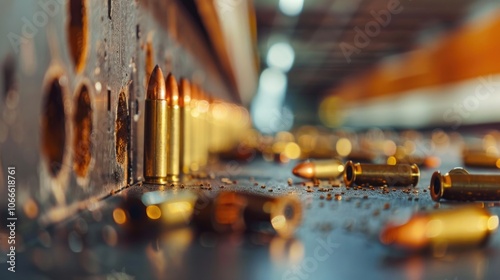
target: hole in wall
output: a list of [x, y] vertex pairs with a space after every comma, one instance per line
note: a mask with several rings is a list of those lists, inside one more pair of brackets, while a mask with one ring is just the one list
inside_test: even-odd
[[126, 97], [124, 92], [121, 92], [118, 101], [117, 114], [115, 126], [116, 138], [116, 158], [118, 163], [122, 165], [126, 163], [127, 155], [128, 130], [128, 113]]
[[86, 6], [86, 0], [73, 0], [69, 2], [69, 13], [68, 36], [70, 51], [70, 55], [73, 62], [75, 66], [76, 72], [81, 72], [85, 66], [85, 62], [87, 51], [87, 39], [88, 30]]
[[42, 114], [42, 152], [46, 159], [49, 172], [52, 177], [57, 177], [57, 176], [61, 170], [65, 152], [66, 138], [66, 122], [63, 89], [58, 78], [51, 81], [47, 89], [43, 103]]
[[76, 99], [74, 121], [74, 130], [73, 153], [73, 169], [78, 177], [84, 177], [87, 175], [92, 156], [92, 144], [93, 120], [92, 113], [93, 113], [89, 91], [87, 85], [81, 86]]

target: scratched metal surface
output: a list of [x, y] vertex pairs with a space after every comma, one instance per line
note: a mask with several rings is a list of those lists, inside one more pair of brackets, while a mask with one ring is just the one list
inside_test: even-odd
[[[426, 189], [433, 170], [422, 170], [421, 180], [416, 189], [418, 193], [404, 193], [399, 189], [383, 195], [380, 190], [346, 190], [344, 186], [332, 188], [330, 194], [343, 193], [342, 200], [328, 200], [319, 198], [326, 192], [319, 192], [317, 187], [310, 187], [314, 190], [308, 193], [301, 181], [295, 178], [292, 186], [287, 185], [291, 165], [279, 165], [258, 160], [246, 164], [222, 163], [214, 170], [221, 175], [212, 180], [195, 180], [182, 189], [178, 186], [166, 188], [165, 192], [173, 194], [188, 190], [213, 194], [221, 190], [235, 190], [239, 189], [271, 195], [294, 193], [301, 198], [304, 208], [304, 219], [294, 238], [287, 240], [266, 235], [248, 234], [243, 237], [198, 233], [189, 228], [167, 230], [159, 237], [141, 237], [132, 242], [123, 238], [123, 232], [117, 231], [118, 241], [112, 245], [105, 237], [113, 223], [109, 217], [121, 196], [141, 194], [158, 188], [154, 186], [133, 186], [105, 200], [97, 207], [84, 211], [67, 222], [28, 237], [32, 240], [28, 249], [20, 255], [18, 276], [46, 279], [169, 279], [497, 279], [500, 272], [500, 233], [495, 233], [486, 247], [457, 252], [449, 252], [439, 258], [421, 254], [406, 254], [380, 245], [376, 239], [381, 226], [389, 219], [405, 220], [413, 211], [434, 209], [435, 205]], [[443, 171], [455, 167], [453, 156], [439, 168]], [[199, 182], [211, 182], [212, 190], [201, 190]], [[221, 183], [220, 177], [227, 177], [238, 182], [230, 185]], [[441, 202], [439, 208], [452, 207], [456, 204]], [[500, 208], [492, 207], [491, 212], [500, 215]], [[95, 221], [96, 216], [103, 216], [99, 222]], [[386, 203], [390, 204], [390, 209], [383, 209]], [[51, 237], [47, 242], [47, 232]]]

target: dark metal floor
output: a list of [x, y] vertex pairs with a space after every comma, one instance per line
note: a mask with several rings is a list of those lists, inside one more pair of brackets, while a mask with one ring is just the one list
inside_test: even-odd
[[[380, 189], [346, 190], [345, 186], [335, 187], [329, 193], [342, 195], [342, 200], [320, 198], [328, 193], [317, 191], [323, 186], [311, 187], [312, 192], [308, 192], [303, 180], [293, 178], [293, 187], [287, 184], [292, 164], [282, 165], [256, 160], [249, 164], [223, 163], [215, 173], [218, 177], [212, 180], [212, 190], [201, 190], [203, 192], [219, 192], [222, 176], [237, 180], [237, 184], [225, 185], [223, 190], [242, 189], [273, 195], [295, 193], [301, 197], [304, 208], [303, 223], [292, 240], [267, 235], [251, 234], [244, 236], [223, 236], [210, 233], [199, 234], [189, 228], [181, 228], [164, 232], [161, 237], [152, 238], [144, 236], [133, 241], [124, 239], [120, 231], [111, 229], [109, 218], [120, 196], [156, 189], [155, 186], [133, 186], [116, 195], [104, 200], [102, 208], [84, 211], [76, 217], [65, 223], [41, 232], [25, 235], [37, 238], [26, 238], [24, 252], [18, 254], [16, 279], [497, 279], [500, 274], [500, 235], [496, 232], [486, 247], [458, 252], [449, 252], [439, 257], [420, 254], [405, 254], [378, 244], [378, 233], [381, 226], [389, 219], [404, 219], [417, 210], [449, 207], [454, 205], [442, 202], [438, 205], [431, 200], [427, 187], [433, 170], [422, 170], [422, 176], [416, 192], [404, 193], [399, 189], [383, 195]], [[447, 156], [439, 169], [445, 172], [452, 168], [457, 159]], [[165, 192], [177, 193], [190, 189], [200, 190], [199, 186], [186, 186], [185, 190], [178, 187], [166, 188]], [[13, 276], [1, 268], [1, 279]], [[500, 208], [492, 206], [491, 211], [500, 215]]]

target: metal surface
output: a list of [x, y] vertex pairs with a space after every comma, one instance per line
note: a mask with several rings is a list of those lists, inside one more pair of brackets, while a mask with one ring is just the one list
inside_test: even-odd
[[[202, 189], [197, 182], [185, 183], [184, 189], [178, 186], [160, 191], [168, 196], [187, 190], [213, 196], [220, 190], [241, 190], [254, 193], [273, 196], [292, 194], [300, 196], [304, 207], [303, 222], [294, 236], [288, 239], [257, 234], [240, 235], [219, 235], [208, 232], [198, 233], [190, 228], [173, 229], [165, 232], [158, 237], [143, 236], [132, 243], [126, 239], [123, 231], [114, 225], [111, 215], [113, 209], [121, 203], [121, 196], [141, 196], [144, 192], [158, 190], [159, 186], [133, 186], [98, 204], [91, 207], [64, 223], [30, 235], [25, 240], [35, 240], [30, 249], [18, 255], [18, 263], [22, 265], [18, 279], [48, 279], [77, 276], [83, 279], [97, 278], [144, 279], [389, 279], [497, 279], [500, 263], [500, 235], [496, 231], [485, 246], [462, 251], [448, 251], [443, 255], [405, 254], [379, 244], [379, 232], [388, 221], [401, 222], [407, 219], [416, 211], [455, 208], [460, 205], [443, 202], [435, 204], [431, 199], [425, 182], [429, 182], [433, 170], [422, 169], [422, 182], [410, 194], [400, 190], [384, 193], [379, 190], [332, 187], [325, 181], [311, 192], [302, 184], [311, 182], [296, 180], [291, 187], [287, 183], [293, 161], [287, 166], [256, 160], [249, 164], [239, 165], [231, 177], [237, 184], [224, 184], [225, 188], [220, 188], [221, 178], [201, 180], [206, 185], [210, 181], [212, 189]], [[327, 187], [332, 195], [341, 193], [342, 200], [326, 200], [326, 193], [320, 190]], [[231, 165], [224, 163], [213, 167], [214, 172], [224, 174]], [[500, 215], [498, 203], [485, 204], [493, 215]], [[457, 164], [451, 155], [440, 168], [450, 168]], [[0, 276], [5, 276], [3, 269]]]
[[418, 184], [420, 177], [420, 170], [416, 164], [399, 164], [395, 165], [379, 164], [367, 164], [355, 163], [349, 161], [345, 164], [344, 181], [347, 186], [360, 185], [385, 186], [415, 186]]

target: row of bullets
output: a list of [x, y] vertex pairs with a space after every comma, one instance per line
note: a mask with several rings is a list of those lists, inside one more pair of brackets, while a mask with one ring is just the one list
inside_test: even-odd
[[242, 132], [248, 129], [250, 123], [247, 110], [242, 107], [209, 98], [199, 86], [191, 83], [186, 79], [181, 79], [178, 84], [174, 76], [170, 73], [165, 79], [162, 71], [157, 65], [152, 72], [148, 84], [145, 104], [144, 179], [145, 183], [162, 184], [178, 181], [181, 175], [199, 171], [207, 165], [210, 154], [215, 154], [230, 149], [239, 142]]
[[[397, 164], [393, 165], [379, 164], [355, 163], [348, 161], [345, 165], [339, 160], [335, 159], [327, 160], [307, 161], [299, 164], [293, 169], [292, 173], [297, 176], [308, 179], [322, 179], [335, 178], [343, 176], [346, 186], [359, 185], [384, 186], [417, 186], [420, 176], [420, 171], [417, 164]], [[442, 199], [464, 201], [473, 201], [477, 200], [490, 201], [500, 200], [500, 175], [486, 174], [471, 174], [463, 168], [458, 167], [443, 175], [438, 171], [434, 172], [431, 178], [430, 185], [430, 194], [432, 199], [436, 201]]]
[[[435, 253], [449, 248], [478, 246], [485, 244], [493, 232], [498, 228], [499, 220], [497, 215], [493, 215], [481, 205], [470, 205], [454, 209], [440, 210], [415, 214], [404, 224], [389, 223], [381, 230], [380, 241], [384, 244], [410, 250], [430, 250]], [[334, 178], [343, 175], [346, 186], [360, 185], [381, 186], [416, 186], [419, 180], [420, 172], [416, 164], [402, 164], [390, 165], [354, 163], [349, 160], [345, 165], [339, 160], [321, 160], [301, 163], [293, 169], [293, 173], [297, 176], [305, 178]], [[463, 201], [486, 200], [500, 200], [500, 175], [469, 174], [464, 168], [455, 168], [443, 176], [438, 170], [432, 176], [430, 184], [430, 197], [435, 201], [442, 199]]]

